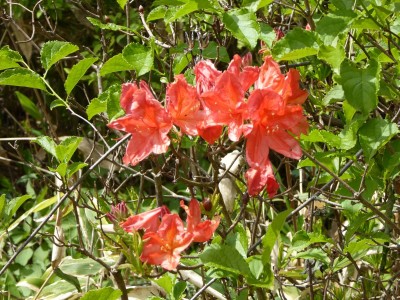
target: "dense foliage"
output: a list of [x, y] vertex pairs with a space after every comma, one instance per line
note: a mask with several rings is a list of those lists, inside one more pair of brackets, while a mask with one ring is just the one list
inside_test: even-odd
[[1, 103], [0, 168], [0, 299], [126, 299], [130, 297], [162, 299], [392, 299], [400, 295], [400, 262], [399, 257], [400, 209], [400, 76], [400, 1], [378, 0], [158, 0], [154, 1], [100, 0], [6, 0], [0, 9], [0, 97]]

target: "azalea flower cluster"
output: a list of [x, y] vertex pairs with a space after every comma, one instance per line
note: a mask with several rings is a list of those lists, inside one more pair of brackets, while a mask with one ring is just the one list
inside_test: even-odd
[[[128, 217], [125, 221], [120, 223], [121, 228], [128, 232], [143, 230], [145, 232], [143, 236], [144, 245], [140, 260], [146, 263], [160, 266], [167, 270], [172, 270], [176, 269], [180, 261], [181, 253], [193, 242], [205, 242], [211, 239], [220, 222], [220, 218], [216, 217], [212, 220], [201, 221], [201, 210], [199, 202], [193, 198], [187, 207], [182, 200], [179, 205], [184, 209], [187, 215], [186, 224], [186, 229], [180, 217], [176, 214], [172, 214], [166, 206], [159, 207], [152, 210]], [[116, 220], [113, 215], [122, 208], [120, 203], [118, 207], [113, 207], [111, 213], [106, 215], [113, 221]], [[121, 215], [119, 211], [116, 215]]]
[[182, 74], [175, 76], [175, 81], [167, 86], [165, 101], [165, 107], [155, 98], [148, 85], [142, 81], [139, 86], [134, 83], [127, 83], [122, 86], [121, 106], [126, 112], [125, 116], [111, 122], [108, 127], [131, 133], [132, 137], [128, 144], [123, 160], [125, 164], [135, 165], [152, 153], [157, 154], [165, 153], [170, 143], [168, 134], [175, 124], [183, 134], [201, 137], [211, 144], [221, 136], [224, 126], [227, 126], [229, 139], [234, 142], [239, 141], [244, 136], [246, 140], [246, 157], [249, 167], [245, 175], [247, 181], [249, 194], [253, 196], [258, 194], [266, 187], [270, 198], [275, 195], [279, 186], [275, 179], [269, 157], [269, 148], [290, 158], [299, 159], [303, 153], [295, 137], [307, 131], [308, 125], [301, 106], [308, 96], [307, 92], [299, 87], [300, 73], [293, 68], [285, 75], [281, 73], [279, 65], [270, 57], [266, 57], [261, 67], [251, 66], [251, 55], [239, 56], [235, 54], [226, 71], [220, 72], [209, 60], [202, 60], [193, 67], [196, 78], [196, 86], [189, 85]]

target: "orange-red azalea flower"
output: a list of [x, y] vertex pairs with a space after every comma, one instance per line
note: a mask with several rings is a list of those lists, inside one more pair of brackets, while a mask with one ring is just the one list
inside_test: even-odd
[[169, 209], [165, 206], [163, 206], [139, 214], [128, 217], [125, 222], [121, 223], [120, 226], [127, 232], [131, 232], [134, 230], [138, 230], [142, 229], [148, 232], [153, 232], [157, 230], [161, 222], [162, 216], [170, 213]]
[[198, 128], [205, 117], [205, 112], [200, 109], [200, 102], [198, 98], [196, 88], [188, 84], [184, 76], [182, 74], [175, 76], [175, 82], [168, 85], [166, 93], [166, 108], [172, 119], [174, 124], [180, 127], [182, 132], [189, 135], [198, 135]]
[[186, 224], [187, 222], [187, 231], [193, 234], [193, 242], [205, 242], [211, 239], [213, 234], [219, 225], [220, 221], [220, 217], [216, 217], [212, 220], [201, 221], [201, 212], [200, 205], [198, 201], [194, 199], [192, 199], [189, 204], [189, 207], [185, 205], [183, 201], [180, 202], [180, 206], [186, 211], [187, 217]]
[[245, 177], [247, 182], [248, 192], [250, 196], [256, 196], [265, 188], [267, 189], [268, 195], [271, 199], [275, 196], [279, 188], [279, 185], [276, 180], [274, 175], [271, 163], [268, 161], [264, 167], [253, 167], [247, 170]]
[[165, 214], [157, 231], [158, 232], [146, 232], [143, 237], [144, 245], [140, 259], [148, 264], [159, 265], [167, 270], [174, 270], [178, 266], [181, 255], [179, 254], [189, 246], [193, 239], [193, 235], [185, 230], [183, 223], [177, 214]]
[[123, 160], [125, 164], [136, 165], [152, 153], [159, 154], [167, 152], [170, 141], [167, 135], [172, 126], [172, 121], [169, 115], [157, 100], [153, 96], [149, 88], [145, 82], [141, 82], [139, 88], [133, 83], [127, 83], [123, 85], [120, 103], [127, 115], [111, 122], [107, 125], [111, 128], [131, 133], [132, 136], [128, 144]]

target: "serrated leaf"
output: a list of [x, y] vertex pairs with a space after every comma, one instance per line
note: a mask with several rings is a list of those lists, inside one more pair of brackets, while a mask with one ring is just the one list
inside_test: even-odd
[[56, 146], [56, 158], [61, 162], [68, 163], [73, 155], [77, 149], [83, 138], [82, 137], [78, 137], [70, 136], [63, 140], [60, 144]]
[[328, 14], [320, 19], [316, 24], [316, 32], [319, 36], [324, 45], [327, 45], [335, 47], [337, 46], [337, 40], [338, 36], [348, 28], [352, 22], [352, 18], [348, 18], [340, 17], [336, 15], [332, 14]]
[[136, 72], [138, 77], [145, 74], [152, 70], [154, 61], [154, 57], [153, 50], [142, 45], [141, 44], [131, 43], [124, 48], [122, 52], [123, 57], [129, 65], [131, 65]]
[[252, 49], [256, 47], [260, 32], [260, 28], [256, 18], [255, 14], [246, 9], [240, 9], [236, 10], [233, 10], [223, 13], [223, 22], [226, 27], [232, 34], [232, 35]]
[[99, 96], [99, 97], [102, 101], [106, 100], [107, 114], [108, 116], [110, 121], [122, 115], [123, 115], [124, 112], [121, 107], [120, 104], [121, 85], [119, 84], [115, 84], [111, 86], [106, 90], [106, 91]]
[[100, 71], [100, 75], [104, 76], [105, 75], [110, 73], [122, 71], [133, 70], [135, 69], [132, 65], [127, 62], [123, 56], [122, 53], [121, 53], [112, 57], [107, 61], [105, 62]]
[[165, 273], [164, 275], [159, 278], [152, 280], [154, 282], [159, 286], [166, 291], [166, 293], [170, 295], [173, 291], [173, 287], [175, 282], [175, 278], [169, 273]]
[[313, 249], [309, 249], [305, 251], [301, 252], [294, 256], [294, 258], [313, 259], [321, 262], [325, 264], [325, 265], [329, 265], [330, 260], [327, 254], [322, 249], [314, 248]]
[[261, 40], [270, 48], [272, 47], [273, 43], [276, 39], [276, 34], [272, 27], [264, 23], [260, 23], [260, 34], [259, 39]]
[[55, 170], [49, 168], [50, 170], [58, 173], [61, 177], [65, 177], [66, 175], [68, 164], [66, 163], [60, 163]]
[[46, 136], [40, 136], [42, 137], [38, 137], [34, 142], [39, 144], [45, 151], [49, 153], [54, 157], [56, 158], [57, 157], [56, 153], [56, 149], [57, 145], [56, 144], [50, 137]]
[[77, 162], [75, 162], [69, 165], [68, 166], [66, 171], [66, 175], [67, 179], [72, 177], [73, 173], [74, 175], [75, 173], [88, 165], [87, 163]]
[[317, 38], [314, 32], [304, 30], [300, 28], [295, 28], [290, 31], [280, 40], [276, 43], [272, 50], [273, 57], [278, 61], [283, 60], [294, 60], [299, 59], [305, 57], [314, 55], [318, 53], [318, 45]]
[[316, 142], [321, 142], [326, 143], [331, 146], [334, 147], [340, 147], [341, 143], [341, 142], [340, 138], [336, 135], [332, 133], [325, 130], [313, 130], [307, 135], [303, 135], [301, 136], [301, 140], [315, 143]]
[[94, 116], [101, 113], [106, 112], [107, 108], [107, 101], [103, 101], [98, 98], [94, 98], [89, 104], [86, 110], [86, 112], [88, 116], [88, 120], [91, 120], [93, 117]]
[[101, 29], [115, 31], [122, 31], [135, 32], [134, 30], [128, 27], [120, 25], [118, 25], [114, 23], [109, 23], [105, 24], [100, 21], [100, 20], [94, 18], [88, 17], [87, 16], [87, 20], [93, 25]]
[[204, 48], [202, 54], [204, 58], [213, 59], [217, 59], [217, 57], [219, 61], [229, 63], [230, 60], [229, 55], [225, 47], [221, 46], [219, 46], [216, 42], [212, 41], [211, 40], [205, 49]]
[[28, 97], [21, 93], [17, 91], [15, 93], [23, 109], [30, 115], [37, 120], [41, 120], [42, 116], [39, 110], [32, 100], [31, 101]]
[[110, 287], [107, 287], [99, 289], [95, 290], [92, 290], [86, 293], [80, 300], [116, 300], [121, 297], [122, 293], [120, 290], [114, 289]]
[[0, 75], [0, 85], [5, 85], [18, 86], [23, 87], [34, 88], [46, 91], [46, 86], [44, 82], [41, 77], [37, 74], [29, 70], [20, 68], [18, 69], [10, 69], [3, 71]]
[[49, 41], [42, 46], [41, 53], [41, 62], [46, 71], [50, 69], [51, 66], [60, 60], [64, 58], [70, 54], [79, 50], [79, 47], [75, 45], [68, 42], [56, 41]]
[[349, 104], [357, 110], [366, 115], [374, 109], [375, 109], [378, 103], [377, 93], [379, 89], [380, 69], [380, 65], [375, 61], [370, 59], [369, 64], [366, 68], [360, 68], [353, 63], [346, 59], [341, 65], [340, 70], [340, 82], [343, 88], [345, 96]]
[[23, 59], [21, 55], [16, 51], [10, 49], [9, 46], [5, 46], [0, 49], [0, 70], [2, 70], [12, 68], [17, 68], [22, 67], [17, 63], [19, 62], [23, 62]]
[[72, 67], [64, 84], [67, 95], [68, 96], [79, 81], [94, 62], [97, 61], [97, 58], [85, 58]]
[[385, 145], [394, 136], [399, 132], [397, 125], [388, 121], [384, 119], [369, 119], [366, 124], [359, 129], [359, 141], [362, 148], [365, 156], [368, 161], [375, 155], [377, 151]]
[[336, 47], [334, 47], [330, 45], [321, 45], [319, 48], [317, 56], [320, 59], [325, 61], [332, 67], [333, 71], [337, 74], [339, 74], [340, 70], [340, 66], [343, 61], [345, 58], [345, 53], [344, 49], [341, 45]]
[[214, 11], [213, 7], [208, 0], [189, 0], [187, 3], [182, 6], [170, 17], [165, 19], [165, 22], [168, 23], [172, 22], [195, 11], [206, 9], [213, 11]]
[[187, 283], [184, 281], [180, 281], [176, 283], [173, 289], [173, 295], [174, 299], [179, 300], [177, 299], [182, 299], [182, 296], [187, 286]]
[[[252, 276], [250, 269], [247, 263], [240, 253], [234, 248], [230, 246], [217, 244], [212, 244], [205, 249], [199, 256], [202, 262], [207, 266], [219, 269], [230, 272], [234, 274], [248, 276]], [[229, 253], [229, 255], [226, 254]]]
[[325, 105], [327, 105], [335, 101], [332, 100], [343, 100], [344, 98], [344, 93], [343, 89], [341, 85], [334, 85], [328, 92], [324, 98], [323, 97], [322, 103]]
[[149, 22], [154, 21], [154, 20], [163, 19], [165, 16], [167, 9], [168, 9], [167, 6], [163, 5], [161, 5], [156, 7], [152, 10], [151, 10], [146, 19], [148, 23]]

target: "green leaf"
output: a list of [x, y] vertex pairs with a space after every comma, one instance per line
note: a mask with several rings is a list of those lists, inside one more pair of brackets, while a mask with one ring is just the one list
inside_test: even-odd
[[251, 0], [244, 0], [242, 4], [242, 7], [246, 7], [248, 9], [253, 12], [255, 12], [260, 9], [272, 3], [274, 1], [272, 0], [255, 0], [257, 1]]
[[69, 137], [68, 137], [64, 140], [57, 146], [56, 147], [56, 158], [61, 162], [68, 163], [73, 155], [77, 149], [83, 138], [81, 137], [77, 137], [71, 136]]
[[374, 60], [369, 61], [370, 65], [363, 69], [358, 67], [353, 63], [346, 59], [341, 65], [340, 70], [340, 82], [343, 88], [345, 96], [349, 104], [357, 110], [366, 115], [374, 109], [375, 109], [378, 103], [377, 93], [379, 89], [380, 71], [380, 65]]
[[394, 136], [399, 132], [397, 125], [388, 121], [384, 119], [369, 119], [366, 124], [359, 129], [359, 141], [362, 148], [367, 161], [368, 161], [375, 155], [377, 151], [385, 145]]
[[101, 113], [106, 112], [107, 108], [107, 101], [103, 101], [98, 98], [94, 98], [89, 104], [86, 110], [86, 112], [88, 116], [88, 120], [91, 120], [93, 117], [94, 116]]
[[56, 144], [50, 137], [46, 136], [40, 136], [42, 137], [38, 137], [34, 142], [39, 144], [42, 148], [56, 158], [57, 157], [56, 153], [56, 149], [57, 145]]
[[4, 194], [0, 195], [0, 218], [2, 218], [3, 213], [6, 203], [6, 196], [7, 195]]
[[67, 42], [57, 41], [50, 41], [46, 43], [42, 46], [41, 53], [41, 62], [46, 71], [50, 69], [51, 66], [68, 55], [79, 50], [79, 47], [73, 44]]
[[15, 93], [23, 109], [30, 115], [37, 120], [41, 120], [42, 116], [39, 110], [32, 100], [31, 101], [28, 97], [21, 93], [17, 91]]
[[270, 26], [264, 23], [260, 23], [260, 34], [259, 39], [263, 41], [269, 47], [267, 48], [271, 48], [273, 44], [276, 39], [276, 34], [273, 28]]
[[295, 28], [290, 31], [280, 40], [276, 43], [272, 50], [273, 57], [278, 61], [283, 60], [294, 60], [309, 56], [314, 55], [318, 53], [318, 44], [316, 34], [313, 32], [304, 30], [300, 28]]
[[338, 36], [346, 30], [352, 22], [352, 18], [348, 18], [340, 17], [334, 14], [328, 14], [320, 19], [316, 24], [316, 32], [318, 33], [321, 40], [325, 45], [336, 47], [338, 40]]
[[321, 142], [326, 143], [331, 146], [336, 148], [340, 147], [341, 143], [341, 142], [340, 138], [336, 135], [332, 133], [325, 130], [313, 130], [307, 135], [303, 135], [301, 136], [301, 140], [315, 143], [316, 142]]
[[107, 107], [107, 114], [109, 118], [110, 121], [124, 114], [124, 112], [121, 107], [120, 105], [121, 85], [119, 84], [115, 84], [111, 86], [102, 94], [99, 97], [101, 100], [106, 99]]
[[157, 279], [151, 280], [154, 282], [163, 289], [164, 289], [167, 294], [171, 295], [173, 291], [173, 287], [175, 282], [175, 277], [171, 274], [169, 273], [165, 273], [164, 275]]
[[204, 48], [202, 54], [204, 58], [213, 59], [218, 59], [219, 61], [229, 63], [230, 59], [228, 54], [226, 48], [222, 46], [219, 46], [216, 42], [212, 41], [211, 40], [205, 49]]
[[85, 58], [72, 67], [64, 84], [67, 95], [69, 95], [73, 89], [86, 72], [95, 61], [97, 61], [97, 58]]
[[[234, 248], [230, 246], [218, 244], [212, 244], [205, 249], [199, 256], [202, 262], [209, 267], [220, 269], [226, 271], [239, 275], [252, 276], [250, 269], [246, 261], [238, 251]], [[226, 254], [229, 253], [229, 255]]]
[[87, 163], [78, 162], [74, 162], [67, 167], [66, 174], [67, 179], [71, 178], [73, 174], [80, 170], [88, 165]]
[[163, 5], [161, 5], [156, 7], [152, 10], [151, 10], [146, 19], [148, 23], [149, 22], [154, 21], [154, 20], [163, 19], [165, 16], [167, 10], [167, 6]]
[[60, 278], [65, 280], [67, 282], [73, 285], [74, 285], [78, 292], [81, 292], [81, 289], [79, 280], [74, 276], [67, 274], [63, 272], [62, 272], [60, 268], [55, 268], [54, 271], [55, 275], [56, 275]]
[[23, 87], [34, 88], [46, 91], [46, 86], [43, 80], [39, 75], [32, 71], [25, 69], [18, 68], [20, 69], [10, 69], [6, 70], [0, 74], [0, 85], [5, 85], [18, 86]]
[[66, 175], [68, 164], [66, 163], [60, 163], [56, 169], [55, 170], [51, 168], [49, 168], [51, 171], [56, 172], [62, 177], [65, 177]]
[[[93, 275], [97, 274], [105, 268], [102, 265], [93, 260], [89, 258], [84, 258], [74, 259], [70, 257], [66, 257], [62, 262], [59, 268], [65, 273], [76, 276], [80, 276]], [[113, 265], [114, 261], [103, 259], [109, 265]]]
[[343, 89], [341, 85], [334, 85], [328, 92], [322, 101], [324, 105], [327, 105], [335, 101], [332, 100], [343, 100], [344, 98], [344, 93]]
[[294, 256], [294, 258], [313, 259], [321, 262], [325, 264], [325, 265], [329, 265], [330, 260], [328, 256], [322, 249], [314, 248], [313, 249], [309, 249], [305, 251], [301, 252]]
[[187, 286], [187, 283], [184, 281], [178, 281], [180, 282], [176, 283], [173, 289], [173, 298], [177, 300], [182, 299], [183, 294]]
[[232, 34], [232, 35], [245, 44], [251, 49], [255, 48], [259, 37], [260, 29], [259, 25], [256, 18], [255, 14], [246, 9], [238, 9], [234, 10], [231, 10], [223, 14], [223, 22], [226, 27]]
[[66, 102], [60, 99], [55, 99], [57, 100], [52, 101], [50, 105], [50, 109], [53, 110], [54, 108], [62, 106], [63, 107], [67, 107], [67, 106]]
[[88, 21], [93, 25], [101, 29], [115, 31], [122, 31], [135, 32], [134, 30], [128, 27], [115, 24], [116, 23], [109, 23], [105, 24], [103, 23], [99, 20], [94, 18], [88, 17], [87, 16]]
[[124, 48], [122, 52], [123, 57], [133, 68], [136, 72], [138, 77], [145, 74], [152, 70], [153, 66], [154, 58], [153, 50], [142, 45], [141, 44], [131, 43]]
[[26, 267], [30, 259], [32, 258], [33, 254], [33, 250], [30, 248], [26, 248], [22, 250], [20, 254], [16, 257], [15, 262], [19, 264], [24, 267]]
[[125, 6], [128, 1], [129, 0], [117, 0], [118, 4], [120, 5], [121, 9], [124, 9]]
[[12, 68], [17, 68], [22, 67], [17, 63], [19, 62], [23, 62], [23, 59], [20, 54], [16, 51], [10, 49], [9, 46], [5, 46], [0, 49], [0, 70], [2, 70]]
[[122, 293], [120, 290], [114, 289], [110, 287], [106, 287], [104, 288], [99, 289], [95, 290], [92, 290], [86, 293], [80, 300], [115, 300], [119, 299], [122, 295]]
[[207, 10], [214, 11], [213, 7], [211, 4], [208, 0], [188, 0], [186, 4], [182, 6], [170, 17], [166, 19], [165, 20], [166, 24], [174, 21], [195, 11], [202, 10]]
[[105, 75], [110, 73], [122, 71], [133, 70], [134, 68], [133, 66], [126, 61], [122, 54], [123, 53], [121, 53], [112, 57], [107, 61], [105, 62], [100, 71], [100, 75], [104, 76]]
[[32, 198], [31, 197], [30, 195], [24, 195], [19, 197], [18, 197], [11, 200], [6, 206], [7, 212], [6, 214], [10, 217], [12, 217], [17, 211], [21, 206], [23, 204], [28, 200]]
[[262, 260], [264, 265], [270, 265], [271, 253], [274, 245], [280, 235], [280, 231], [281, 231], [286, 221], [286, 219], [289, 214], [289, 213], [293, 210], [289, 209], [287, 210], [282, 212], [276, 215], [269, 226], [268, 227], [267, 231], [263, 238], [262, 242], [263, 246]]
[[343, 61], [345, 58], [345, 53], [344, 48], [342, 45], [338, 44], [339, 46], [334, 47], [330, 45], [321, 45], [318, 52], [317, 57], [322, 60], [326, 61], [332, 68], [335, 73], [339, 74], [340, 70], [340, 66]]

